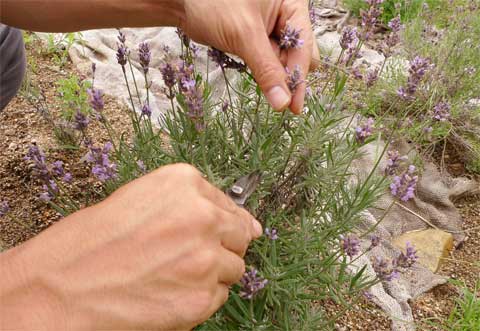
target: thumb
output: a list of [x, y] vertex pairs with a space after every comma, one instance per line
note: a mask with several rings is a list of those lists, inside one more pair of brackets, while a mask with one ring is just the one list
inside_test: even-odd
[[239, 53], [248, 66], [252, 71], [253, 75], [266, 97], [268, 101], [275, 110], [282, 111], [290, 105], [291, 101], [291, 94], [287, 86], [286, 81], [287, 76], [284, 68], [281, 63], [279, 58], [275, 53], [273, 49], [269, 38], [264, 34], [256, 34], [253, 40], [249, 40], [247, 45]]

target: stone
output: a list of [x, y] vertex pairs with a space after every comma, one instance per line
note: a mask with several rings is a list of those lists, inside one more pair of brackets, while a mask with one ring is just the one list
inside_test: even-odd
[[441, 265], [444, 258], [448, 258], [450, 252], [454, 246], [453, 235], [442, 230], [428, 229], [427, 230], [415, 231], [405, 233], [394, 239], [393, 244], [404, 252], [408, 241], [417, 250], [417, 254], [419, 258], [418, 262], [427, 267], [433, 272], [437, 272]]

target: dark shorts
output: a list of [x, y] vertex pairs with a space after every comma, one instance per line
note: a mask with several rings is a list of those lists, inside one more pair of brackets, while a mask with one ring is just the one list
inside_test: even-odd
[[0, 24], [0, 111], [3, 110], [10, 101], [17, 93], [21, 86], [23, 78], [25, 73], [26, 65], [25, 51], [22, 34], [20, 30]]

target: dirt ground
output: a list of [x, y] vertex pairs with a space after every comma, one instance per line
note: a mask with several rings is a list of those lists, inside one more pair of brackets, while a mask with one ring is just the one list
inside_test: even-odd
[[[36, 143], [44, 149], [50, 160], [63, 160], [76, 179], [73, 184], [80, 190], [92, 184], [85, 164], [78, 162], [82, 155], [82, 151], [67, 151], [58, 149], [52, 134], [52, 127], [24, 97], [18, 95], [0, 115], [0, 201], [5, 200], [9, 202], [11, 210], [6, 217], [0, 219], [0, 251], [13, 247], [29, 239], [61, 218], [59, 214], [37, 199], [40, 189], [38, 182], [31, 177], [28, 165], [23, 159], [31, 143]], [[478, 263], [480, 259], [480, 195], [460, 199], [456, 204], [464, 218], [464, 230], [468, 230], [469, 238], [452, 253], [450, 259], [446, 261], [439, 273], [446, 276], [466, 283], [468, 287], [473, 288], [480, 272]], [[73, 74], [82, 75], [74, 71], [70, 62], [63, 68], [58, 68], [48, 56], [40, 56], [29, 49], [29, 56], [36, 61], [36, 73], [31, 73], [29, 78], [34, 85], [38, 85], [45, 93], [48, 108], [54, 114], [59, 111], [56, 82]], [[447, 284], [436, 288], [412, 302], [417, 323], [426, 318], [441, 318], [448, 316], [458, 292], [453, 285]], [[337, 330], [390, 330], [390, 323], [383, 312], [365, 298], [337, 322]], [[129, 120], [122, 107], [107, 97], [105, 108], [106, 115], [117, 129], [125, 129]], [[98, 143], [107, 139], [99, 129], [93, 136]], [[458, 162], [454, 161], [454, 165], [458, 171]], [[335, 305], [328, 308], [334, 311]]]

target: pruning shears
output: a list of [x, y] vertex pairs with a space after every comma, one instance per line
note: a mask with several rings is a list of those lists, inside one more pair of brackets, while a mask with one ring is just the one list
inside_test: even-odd
[[255, 171], [251, 173], [240, 178], [227, 190], [226, 194], [240, 207], [245, 208], [245, 204], [251, 195], [253, 194], [260, 183], [262, 178], [262, 175], [260, 171]]

